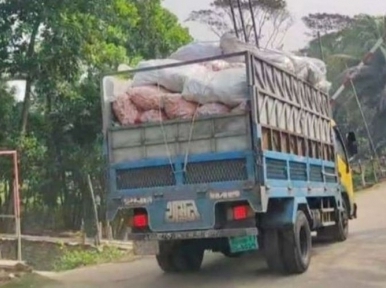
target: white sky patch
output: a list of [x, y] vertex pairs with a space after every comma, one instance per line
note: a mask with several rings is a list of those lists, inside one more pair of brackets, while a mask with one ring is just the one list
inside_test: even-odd
[[16, 101], [21, 102], [25, 99], [24, 98], [26, 82], [22, 80], [16, 80], [14, 81], [8, 81], [7, 83], [9, 86], [10, 87], [15, 89], [15, 97]]

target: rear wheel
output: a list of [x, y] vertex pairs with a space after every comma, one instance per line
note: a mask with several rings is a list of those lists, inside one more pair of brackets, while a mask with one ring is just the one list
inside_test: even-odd
[[178, 272], [177, 271], [177, 269], [173, 259], [173, 249], [174, 243], [168, 242], [160, 242], [159, 245], [159, 254], [155, 256], [159, 267], [166, 273]]
[[312, 242], [310, 226], [307, 218], [303, 211], [298, 211], [297, 214], [296, 220], [292, 229], [280, 230], [273, 229], [264, 231], [264, 252], [267, 264], [270, 270], [280, 273], [299, 274], [305, 272], [308, 268], [310, 263], [311, 257]]
[[283, 231], [283, 243], [282, 241], [283, 249], [283, 260], [286, 272], [292, 274], [297, 274], [304, 273], [308, 269], [311, 259], [312, 240], [311, 231], [308, 220], [306, 216], [303, 211], [298, 211], [296, 221], [293, 229], [289, 230]]
[[165, 243], [160, 242], [160, 249], [159, 253], [156, 257], [158, 265], [163, 271], [167, 273], [180, 272], [192, 272], [200, 270], [203, 260], [204, 253], [204, 249], [198, 245], [193, 242], [184, 242], [177, 241], [173, 242]]
[[285, 272], [283, 259], [282, 254], [282, 247], [281, 232], [276, 229], [268, 229], [264, 230], [262, 240], [263, 238], [264, 247], [263, 249], [265, 258], [269, 269], [274, 272], [281, 273]]

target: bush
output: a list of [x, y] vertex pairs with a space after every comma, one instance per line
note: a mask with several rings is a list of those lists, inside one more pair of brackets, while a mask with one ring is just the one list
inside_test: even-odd
[[69, 270], [85, 266], [93, 265], [112, 262], [121, 258], [125, 255], [125, 252], [117, 248], [108, 246], [103, 246], [100, 250], [94, 249], [85, 250], [80, 248], [73, 250], [67, 248], [63, 248], [63, 253], [62, 255], [55, 264], [55, 270], [60, 271]]

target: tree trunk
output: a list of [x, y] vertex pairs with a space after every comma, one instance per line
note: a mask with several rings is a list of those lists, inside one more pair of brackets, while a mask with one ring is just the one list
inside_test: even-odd
[[[26, 83], [26, 88], [25, 92], [21, 118], [21, 127], [20, 129], [21, 135], [25, 135], [27, 127], [29, 110], [31, 103], [31, 94], [32, 90], [33, 80], [34, 73], [32, 73], [31, 69], [36, 69], [36, 67], [30, 67], [29, 71], [27, 72]], [[28, 48], [26, 56], [26, 60], [31, 60], [35, 53], [35, 46], [36, 40], [39, 30], [40, 25], [40, 21], [38, 21], [35, 25], [31, 34], [30, 42]]]

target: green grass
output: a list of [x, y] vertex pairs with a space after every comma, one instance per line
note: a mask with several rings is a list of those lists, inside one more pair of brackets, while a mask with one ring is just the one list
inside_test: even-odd
[[85, 250], [81, 248], [74, 250], [65, 250], [68, 248], [63, 248], [63, 253], [61, 257], [56, 261], [55, 266], [55, 271], [63, 271], [70, 270], [81, 267], [113, 262], [121, 259], [128, 255], [128, 252], [122, 251], [115, 247], [103, 246], [99, 251], [95, 249], [91, 250]]
[[57, 282], [52, 280], [33, 273], [31, 274], [25, 275], [25, 276], [19, 279], [15, 279], [12, 281], [0, 287], [3, 288], [59, 288], [62, 286]]

